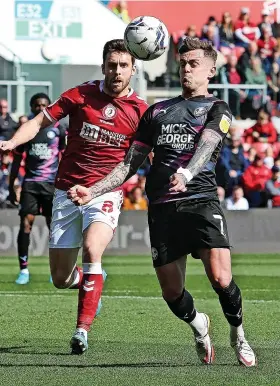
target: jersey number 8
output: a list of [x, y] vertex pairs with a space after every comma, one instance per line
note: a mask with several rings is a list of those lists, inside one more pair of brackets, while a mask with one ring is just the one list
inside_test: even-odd
[[104, 212], [110, 213], [113, 212], [113, 202], [111, 201], [104, 201], [103, 205], [101, 210]]

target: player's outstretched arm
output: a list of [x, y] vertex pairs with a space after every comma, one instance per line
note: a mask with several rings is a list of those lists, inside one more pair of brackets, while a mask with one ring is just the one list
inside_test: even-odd
[[145, 145], [143, 145], [137, 142], [133, 142], [123, 162], [121, 162], [104, 178], [91, 187], [87, 188], [78, 185], [69, 189], [67, 193], [68, 198], [72, 200], [76, 205], [83, 205], [87, 203], [94, 198], [104, 194], [111, 191], [116, 188], [120, 186], [132, 176], [136, 173], [138, 169], [143, 163], [150, 152], [151, 148]]
[[12, 139], [8, 141], [0, 141], [0, 150], [5, 151], [11, 151], [16, 147], [29, 141], [34, 138], [40, 129], [51, 125], [53, 123], [44, 115], [43, 111], [36, 116], [32, 119], [23, 124], [16, 132]]
[[213, 130], [209, 129], [205, 129], [202, 134], [199, 141], [195, 152], [188, 165], [186, 169], [180, 167], [175, 174], [171, 176], [171, 186], [170, 191], [180, 192], [182, 191], [186, 191], [186, 185], [191, 179], [202, 171], [206, 165], [210, 160], [213, 153], [218, 145], [222, 141], [221, 135]]

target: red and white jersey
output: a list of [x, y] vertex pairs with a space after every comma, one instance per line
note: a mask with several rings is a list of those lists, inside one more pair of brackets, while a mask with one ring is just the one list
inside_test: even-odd
[[69, 126], [67, 142], [67, 146], [64, 152], [59, 166], [55, 184], [56, 188], [63, 190], [67, 190], [74, 185], [78, 184], [89, 187], [106, 176], [117, 164], [123, 160], [137, 130], [139, 121], [149, 105], [131, 89], [128, 95], [114, 99], [103, 91], [103, 81], [90, 81], [73, 88], [63, 93], [60, 98], [44, 110], [46, 117], [52, 121], [57, 121], [69, 114]]

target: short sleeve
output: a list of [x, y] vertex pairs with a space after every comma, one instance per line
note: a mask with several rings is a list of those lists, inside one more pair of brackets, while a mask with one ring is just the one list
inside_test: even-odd
[[139, 123], [135, 138], [134, 137], [134, 142], [138, 142], [140, 144], [145, 145], [151, 148], [153, 148], [154, 144], [153, 145], [153, 140], [155, 132], [155, 126], [153, 123], [153, 105], [146, 110], [141, 119]]
[[210, 129], [216, 132], [220, 135], [222, 139], [224, 139], [229, 130], [232, 120], [232, 115], [228, 106], [224, 101], [219, 101], [215, 103], [214, 103], [211, 109], [209, 110], [205, 124], [205, 129]]
[[43, 111], [45, 115], [50, 121], [54, 122], [58, 121], [63, 118], [70, 114], [77, 104], [76, 99], [76, 89], [70, 89], [63, 93], [55, 102], [51, 104], [47, 107]]

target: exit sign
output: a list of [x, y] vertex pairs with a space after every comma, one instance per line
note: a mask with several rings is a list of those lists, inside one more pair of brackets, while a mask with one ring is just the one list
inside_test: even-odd
[[65, 39], [82, 38], [82, 28], [81, 11], [79, 6], [74, 6], [65, 0], [24, 0], [15, 0], [15, 29], [16, 39], [33, 40], [43, 40], [49, 38], [60, 38]]
[[47, 38], [65, 38], [63, 39], [72, 38], [82, 38], [82, 23], [57, 22], [40, 20], [33, 20], [31, 21], [17, 21], [16, 26], [16, 35], [18, 39], [43, 40]]

